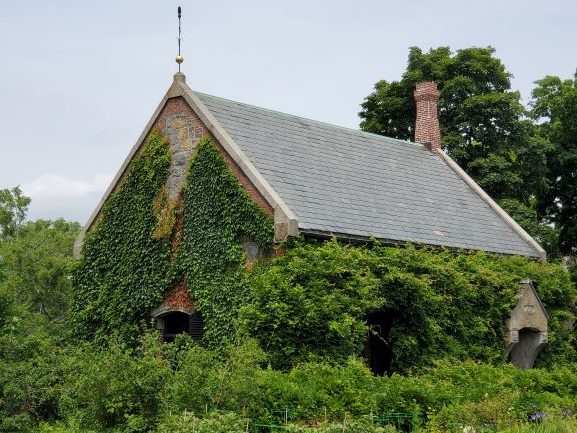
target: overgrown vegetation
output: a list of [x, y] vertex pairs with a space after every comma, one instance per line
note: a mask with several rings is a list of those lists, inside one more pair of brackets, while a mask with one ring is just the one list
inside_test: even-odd
[[125, 338], [134, 337], [149, 311], [162, 301], [164, 292], [170, 285], [170, 239], [153, 237], [158, 220], [153, 211], [154, 198], [165, 182], [170, 164], [170, 157], [166, 142], [155, 130], [150, 134], [144, 147], [132, 160], [120, 184], [104, 205], [97, 221], [86, 237], [83, 251], [84, 257], [74, 273], [74, 293], [71, 311], [71, 323], [76, 334], [84, 338], [106, 340], [109, 335], [115, 334]]
[[[168, 175], [170, 157], [166, 141], [154, 130], [141, 151], [131, 162], [117, 190], [112, 193], [103, 208], [99, 219], [87, 236], [83, 250], [84, 257], [75, 271], [74, 301], [71, 312], [76, 334], [85, 338], [106, 340], [106, 336], [113, 334], [128, 342], [138, 336], [148, 325], [148, 312], [162, 302], [164, 292], [184, 280], [197, 308], [203, 315], [207, 327], [206, 340], [214, 344], [235, 339], [230, 316], [246, 298], [246, 291], [241, 283], [241, 276], [245, 262], [242, 246], [243, 238], [257, 243], [264, 252], [271, 250], [273, 232], [272, 221], [249, 197], [229, 170], [224, 160], [208, 139], [202, 139], [192, 159], [183, 193], [184, 204], [180, 206], [170, 200], [164, 184]], [[182, 216], [182, 233], [173, 233], [179, 211]], [[178, 237], [177, 251], [172, 251], [173, 236]]]
[[[127, 351], [113, 343], [105, 349], [88, 344], [60, 348], [38, 328], [32, 333], [21, 328], [10, 335], [18, 338], [10, 345], [5, 335], [0, 338], [3, 359], [10, 361], [0, 364], [0, 430], [4, 432], [24, 432], [36, 429], [40, 420], [39, 431], [118, 432], [214, 431], [237, 432], [260, 431], [258, 425], [275, 425], [283, 431], [342, 432], [343, 426], [348, 433], [394, 431], [394, 427], [462, 432], [465, 425], [481, 431], [503, 431], [525, 425], [533, 413], [547, 413], [543, 424], [575, 420], [577, 377], [574, 372], [576, 364], [524, 371], [506, 364], [493, 366], [472, 361], [442, 360], [412, 375], [373, 376], [359, 358], [349, 358], [337, 366], [320, 361], [299, 364], [286, 373], [261, 366], [264, 354], [252, 340], [226, 348], [224, 356], [183, 338], [172, 344], [161, 344], [154, 335], [145, 336], [136, 351]], [[402, 413], [403, 418], [385, 418], [390, 413]]]
[[[346, 245], [335, 241], [285, 244], [277, 258], [272, 253], [273, 225], [271, 219], [250, 199], [208, 137], [197, 143], [181, 197], [171, 198], [165, 185], [171, 160], [167, 144], [158, 131], [152, 132], [106, 203], [85, 242], [84, 258], [72, 272], [71, 249], [80, 226], [62, 220], [23, 222], [29, 201], [18, 188], [0, 191], [0, 431], [59, 433], [263, 432], [267, 431], [380, 433], [398, 431], [460, 432], [573, 432], [577, 430], [577, 360], [575, 332], [577, 268], [574, 261], [544, 264], [522, 258], [427, 249], [421, 246], [394, 248], [376, 244]], [[382, 83], [375, 98], [400, 92], [394, 102], [403, 105], [404, 85], [420, 78], [448, 77], [442, 87], [445, 118], [458, 117], [449, 127], [447, 147], [492, 188], [498, 188], [502, 204], [554, 251], [559, 251], [556, 229], [543, 223], [537, 190], [544, 179], [523, 179], [523, 167], [543, 168], [548, 147], [522, 117], [517, 95], [509, 90], [509, 75], [490, 49], [463, 50], [453, 58], [447, 48], [424, 53], [413, 50], [404, 83]], [[519, 280], [532, 279], [551, 317], [546, 349], [539, 356], [536, 369], [524, 372], [503, 362], [503, 322], [515, 304]], [[198, 343], [181, 334], [174, 343], [162, 344], [150, 328], [149, 311], [161, 303], [166, 291], [184, 283], [206, 323], [205, 341]], [[563, 167], [572, 167], [570, 136], [561, 132], [570, 119], [575, 83], [548, 79], [539, 82], [534, 113], [548, 120], [541, 127], [563, 153], [552, 161]], [[373, 376], [361, 355], [368, 333], [384, 341], [391, 355], [388, 376]], [[572, 252], [571, 223], [575, 210], [566, 204], [557, 210], [564, 225], [562, 251]], [[244, 242], [253, 241], [268, 258], [249, 264], [242, 248]], [[482, 124], [486, 113], [501, 113], [496, 130], [466, 128], [470, 122]], [[568, 204], [572, 194], [567, 177], [549, 177]], [[489, 66], [477, 81], [464, 77], [477, 65]], [[366, 322], [376, 311], [389, 318], [385, 325]], [[517, 147], [526, 138], [536, 159]], [[493, 151], [501, 132], [507, 136], [504, 148]], [[398, 132], [407, 125], [403, 123], [384, 122]], [[465, 89], [473, 90], [473, 96], [454, 100]], [[531, 197], [518, 194], [527, 187]]]
[[249, 240], [257, 243], [264, 255], [272, 251], [273, 229], [272, 220], [255, 204], [229, 170], [223, 158], [208, 139], [202, 139], [198, 144], [198, 149], [192, 160], [184, 190], [183, 223], [182, 242], [179, 251], [176, 265], [178, 271], [188, 284], [188, 290], [202, 313], [206, 324], [206, 341], [213, 343], [233, 342], [234, 334], [232, 320], [240, 305], [245, 303], [248, 295], [246, 286], [241, 282], [246, 260], [242, 246], [243, 240]]
[[577, 360], [574, 348], [575, 336], [571, 328], [575, 315], [573, 310], [577, 297], [576, 290], [563, 266], [559, 264], [542, 264], [522, 258], [477, 254], [456, 254], [446, 251], [410, 248], [345, 246], [333, 241], [321, 245], [301, 244], [288, 248], [284, 256], [262, 263], [246, 274], [247, 286], [251, 288], [252, 301], [241, 309], [239, 322], [242, 329], [258, 340], [275, 368], [288, 368], [301, 361], [321, 358], [337, 363], [350, 356], [360, 356], [368, 331], [365, 317], [374, 310], [381, 310], [391, 319], [390, 328], [376, 330], [392, 352], [392, 371], [405, 371], [428, 364], [436, 358], [450, 356], [460, 359], [471, 358], [493, 363], [502, 361], [504, 334], [503, 322], [516, 304], [516, 295], [521, 279], [530, 278], [536, 282], [539, 293], [551, 316], [548, 348], [542, 353], [539, 362], [544, 365]]

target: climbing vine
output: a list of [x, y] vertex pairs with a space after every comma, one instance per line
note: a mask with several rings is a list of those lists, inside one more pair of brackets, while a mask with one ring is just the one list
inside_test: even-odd
[[560, 265], [539, 263], [520, 258], [408, 248], [345, 246], [335, 242], [285, 245], [285, 256], [261, 260], [260, 264], [248, 266], [244, 246], [248, 243], [258, 246], [262, 256], [271, 256], [274, 221], [248, 196], [209, 137], [201, 139], [192, 155], [181, 197], [172, 200], [165, 186], [171, 160], [166, 140], [154, 130], [130, 163], [117, 189], [109, 196], [92, 231], [86, 235], [83, 258], [76, 267], [71, 315], [73, 327], [80, 336], [99, 340], [116, 333], [125, 340], [138, 335], [140, 324], [149, 325], [149, 311], [161, 304], [166, 293], [174, 287], [186, 287], [196, 309], [204, 315], [206, 341], [217, 348], [236, 340], [237, 335], [256, 337], [274, 367], [288, 368], [302, 361], [319, 358], [340, 362], [352, 355], [360, 356], [369, 328], [365, 318], [375, 311], [384, 312], [391, 322], [374, 329], [392, 350], [391, 367], [400, 372], [447, 355], [494, 362], [502, 359], [504, 340], [503, 321], [513, 308], [519, 281], [527, 277], [537, 281], [539, 294], [551, 314], [549, 343], [539, 360], [541, 365], [575, 359], [573, 324], [576, 293], [567, 273]]
[[[242, 245], [246, 241], [255, 242], [264, 253], [272, 249], [273, 222], [251, 199], [228, 168], [225, 161], [207, 138], [199, 141], [198, 148], [192, 158], [183, 192], [183, 204], [170, 199], [165, 184], [170, 163], [170, 156], [167, 144], [158, 131], [152, 131], [141, 152], [133, 158], [118, 188], [108, 199], [94, 228], [87, 234], [82, 259], [76, 268], [74, 297], [71, 315], [74, 326], [79, 335], [88, 338], [103, 338], [114, 333], [125, 339], [138, 335], [138, 325], [146, 325], [150, 310], [162, 303], [165, 292], [176, 285], [185, 282], [195, 306], [204, 315], [207, 342], [217, 343], [231, 340], [233, 333], [232, 323], [239, 305], [246, 296], [246, 291], [240, 281], [246, 261]], [[175, 238], [179, 239], [176, 252], [170, 245]], [[179, 228], [176, 222], [180, 217], [183, 222]]]
[[223, 158], [213, 146], [209, 139], [205, 138], [198, 143], [198, 149], [191, 163], [184, 191], [183, 220], [183, 236], [178, 259], [179, 271], [185, 279], [192, 298], [203, 315], [206, 325], [206, 340], [213, 343], [221, 343], [233, 340], [234, 334], [233, 320], [239, 307], [247, 298], [248, 294], [246, 286], [242, 284], [242, 275], [247, 261], [242, 248], [243, 241], [254, 241], [264, 253], [271, 250], [273, 237], [273, 221], [254, 202], [242, 188], [238, 181], [229, 170]]
[[159, 220], [153, 211], [154, 199], [166, 180], [170, 163], [170, 156], [167, 144], [158, 131], [152, 131], [140, 151], [131, 161], [118, 187], [108, 198], [93, 229], [87, 233], [83, 249], [83, 258], [75, 268], [73, 300], [71, 308], [71, 317], [75, 332], [86, 338], [105, 338], [112, 334], [127, 337], [135, 335], [135, 328], [151, 309], [160, 303], [170, 280], [170, 239], [153, 236]]

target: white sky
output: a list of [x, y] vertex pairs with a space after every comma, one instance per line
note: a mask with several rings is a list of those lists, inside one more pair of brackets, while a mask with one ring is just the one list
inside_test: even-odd
[[577, 3], [573, 0], [490, 0], [478, 1], [454, 0], [356, 0], [286, 0], [136, 1], [0, 0], [0, 189], [20, 185], [33, 200], [29, 217], [85, 221], [169, 86], [176, 68], [176, 6], [183, 5], [183, 70], [192, 89], [343, 126], [358, 127], [359, 105], [378, 79], [398, 80], [405, 68], [409, 46], [419, 46], [424, 50], [446, 44], [453, 49], [491, 45], [514, 77], [513, 85], [527, 101], [535, 80], [549, 74], [570, 78], [577, 68]]

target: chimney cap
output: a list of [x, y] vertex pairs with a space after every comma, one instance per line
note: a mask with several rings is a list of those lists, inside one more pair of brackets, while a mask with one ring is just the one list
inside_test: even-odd
[[416, 87], [414, 93], [414, 97], [416, 101], [429, 100], [435, 101], [439, 99], [441, 93], [438, 91], [437, 84], [431, 81], [424, 81], [416, 84]]

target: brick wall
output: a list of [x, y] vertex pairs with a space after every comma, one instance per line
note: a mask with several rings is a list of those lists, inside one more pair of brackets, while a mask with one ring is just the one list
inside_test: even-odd
[[[171, 156], [171, 165], [166, 183], [171, 199], [182, 200], [182, 188], [186, 179], [186, 172], [193, 153], [196, 149], [198, 141], [205, 136], [209, 136], [212, 142], [223, 157], [228, 167], [248, 194], [261, 209], [272, 218], [274, 213], [272, 208], [236, 163], [227, 153], [222, 146], [210, 132], [182, 97], [168, 99], [153, 127], [159, 130], [168, 139]], [[188, 294], [186, 282], [182, 281], [170, 290], [166, 295], [164, 303], [167, 307], [186, 310], [192, 309], [194, 305]], [[179, 215], [173, 232], [172, 245], [173, 253], [181, 242], [182, 215]]]

